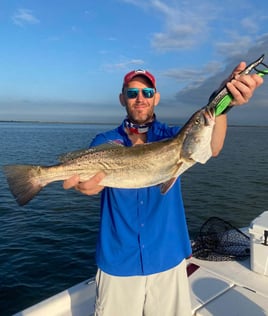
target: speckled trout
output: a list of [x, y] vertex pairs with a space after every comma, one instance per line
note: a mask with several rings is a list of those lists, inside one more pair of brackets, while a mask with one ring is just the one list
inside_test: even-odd
[[[99, 146], [81, 151], [72, 152], [62, 156], [59, 164], [52, 166], [14, 165], [8, 165], [3, 168], [11, 191], [19, 205], [25, 205], [47, 185], [52, 182], [67, 179], [76, 173], [80, 176], [81, 181], [87, 180], [102, 170], [106, 175], [99, 185], [118, 188], [138, 188], [159, 185], [162, 194], [166, 194], [173, 184], [180, 175], [196, 163], [206, 163], [212, 154], [211, 149], [211, 138], [216, 116], [226, 112], [231, 106], [232, 97], [225, 85], [209, 102], [206, 106], [195, 112], [188, 121], [174, 138], [163, 140], [157, 142], [127, 147], [113, 143]], [[246, 67], [239, 75], [244, 75], [249, 74], [254, 69], [259, 76], [268, 75], [268, 66], [263, 63], [264, 55]], [[255, 67], [262, 64], [266, 69], [260, 70]]]
[[113, 143], [102, 145], [81, 151], [72, 152], [60, 157], [60, 163], [52, 166], [22, 165], [8, 165], [4, 166], [4, 171], [11, 191], [19, 205], [25, 205], [46, 186], [55, 181], [64, 180], [69, 178], [75, 174], [79, 174], [81, 182], [87, 180], [102, 170], [106, 175], [100, 183], [103, 186], [118, 188], [138, 188], [147, 187], [160, 184], [160, 190], [162, 194], [166, 193], [181, 174], [196, 163], [205, 163], [212, 156], [211, 147], [211, 139], [213, 127], [215, 123], [215, 109], [210, 109], [202, 108], [194, 114], [180, 130], [176, 136], [170, 139], [166, 139], [156, 142], [136, 145], [131, 147], [127, 147]]

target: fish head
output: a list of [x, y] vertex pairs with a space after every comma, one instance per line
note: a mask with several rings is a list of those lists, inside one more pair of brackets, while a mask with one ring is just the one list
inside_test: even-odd
[[193, 115], [190, 119], [186, 124], [184, 141], [183, 141], [181, 154], [182, 158], [186, 160], [193, 161], [201, 163], [206, 163], [208, 159], [212, 156], [211, 143], [212, 134], [215, 123], [215, 109], [210, 109], [202, 108], [202, 109], [193, 114]]

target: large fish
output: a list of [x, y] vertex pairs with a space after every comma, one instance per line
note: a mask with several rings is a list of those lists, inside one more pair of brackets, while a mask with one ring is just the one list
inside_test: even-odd
[[[99, 185], [118, 188], [138, 188], [151, 186], [161, 184], [161, 193], [166, 193], [181, 174], [196, 163], [206, 163], [212, 154], [211, 149], [211, 138], [213, 129], [215, 122], [215, 116], [224, 113], [228, 108], [233, 99], [225, 85], [212, 99], [209, 103], [194, 114], [174, 138], [157, 142], [127, 147], [115, 144], [111, 144], [103, 145], [86, 150], [67, 154], [61, 159], [61, 163], [53, 166], [13, 165], [8, 165], [3, 168], [11, 191], [19, 205], [24, 205], [30, 201], [42, 188], [52, 182], [67, 179], [77, 173], [80, 177], [81, 181], [87, 180], [100, 171], [104, 171], [106, 175]], [[264, 75], [268, 74], [268, 69], [263, 70], [259, 70], [255, 67], [261, 64], [267, 68], [268, 66], [263, 63], [264, 54], [260, 58], [249, 65], [240, 74], [242, 75], [250, 73], [254, 68], [259, 75]]]
[[76, 173], [80, 176], [81, 181], [87, 180], [100, 171], [104, 171], [106, 175], [100, 184], [104, 186], [119, 188], [138, 188], [161, 184], [161, 193], [166, 193], [181, 174], [197, 162], [204, 163], [211, 157], [211, 137], [213, 128], [215, 121], [215, 113], [214, 109], [208, 111], [205, 107], [194, 114], [174, 138], [162, 140], [161, 141], [128, 147], [112, 143], [91, 148], [83, 151], [70, 153], [60, 158], [62, 163], [52, 166], [16, 165], [10, 165], [4, 166], [4, 171], [11, 191], [19, 205], [25, 205], [45, 186], [52, 182], [67, 179]]

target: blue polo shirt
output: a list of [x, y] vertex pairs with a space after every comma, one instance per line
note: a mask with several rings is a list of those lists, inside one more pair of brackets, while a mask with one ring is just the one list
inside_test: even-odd
[[[191, 249], [186, 222], [184, 208], [181, 194], [180, 179], [178, 179], [172, 188], [164, 196], [160, 192], [160, 186], [153, 186], [148, 188], [134, 189], [119, 189], [106, 187], [102, 192], [101, 203], [101, 215], [99, 235], [96, 252], [96, 261], [99, 268], [103, 271], [111, 275], [120, 276], [128, 276], [147, 275], [161, 272], [172, 268], [179, 264], [183, 259], [189, 257], [191, 253]], [[95, 146], [111, 141], [115, 141], [130, 147], [132, 144], [124, 130], [123, 124], [116, 129], [97, 135], [90, 145]], [[169, 127], [165, 124], [155, 121], [148, 132], [147, 141], [152, 142], [171, 137], [175, 135], [179, 129], [178, 127]]]

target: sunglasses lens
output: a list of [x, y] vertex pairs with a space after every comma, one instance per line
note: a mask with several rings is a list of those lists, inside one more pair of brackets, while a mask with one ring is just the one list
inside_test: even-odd
[[152, 98], [154, 96], [155, 90], [152, 88], [144, 88], [142, 91], [144, 97], [147, 98]]
[[[127, 88], [126, 94], [129, 99], [132, 99], [137, 98], [137, 97], [139, 93], [139, 89], [137, 88], [129, 88], [128, 90]], [[142, 93], [145, 98], [152, 98], [154, 96], [155, 92], [156, 91], [152, 88], [144, 88], [143, 90], [142, 88]]]
[[133, 99], [137, 97], [139, 92], [139, 89], [133, 88], [129, 88], [126, 92], [127, 96], [129, 99]]

